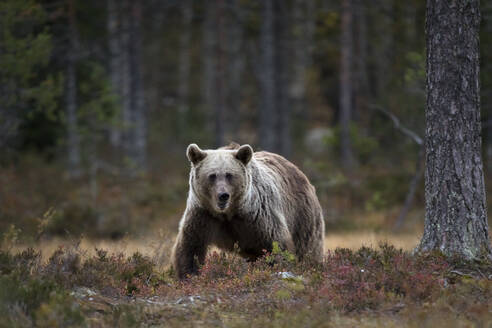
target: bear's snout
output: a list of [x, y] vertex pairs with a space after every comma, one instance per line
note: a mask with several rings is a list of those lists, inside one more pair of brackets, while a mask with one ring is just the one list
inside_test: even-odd
[[225, 202], [229, 199], [230, 195], [228, 193], [224, 192], [222, 193], [220, 193], [218, 197], [219, 199], [219, 201], [224, 202]]
[[227, 206], [228, 201], [230, 197], [229, 193], [225, 192], [220, 192], [217, 197], [218, 198], [218, 202], [217, 205], [218, 206], [220, 210], [224, 210]]

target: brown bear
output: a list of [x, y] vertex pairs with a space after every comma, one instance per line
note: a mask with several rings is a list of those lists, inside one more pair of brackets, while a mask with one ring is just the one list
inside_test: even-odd
[[197, 273], [199, 265], [203, 264], [208, 246], [215, 245], [219, 248], [232, 251], [237, 243], [241, 255], [252, 260], [262, 255], [264, 250], [271, 251], [273, 242], [278, 242], [281, 248], [291, 251], [300, 260], [308, 258], [321, 262], [323, 256], [324, 224], [322, 210], [314, 189], [304, 174], [293, 164], [280, 155], [264, 151], [254, 152], [251, 146], [234, 144], [214, 150], [201, 150], [195, 143], [187, 147], [187, 156], [191, 164], [189, 183], [190, 187], [187, 202], [187, 206], [179, 226], [179, 232], [174, 246], [172, 260], [174, 268], [179, 278], [183, 279], [189, 274]]

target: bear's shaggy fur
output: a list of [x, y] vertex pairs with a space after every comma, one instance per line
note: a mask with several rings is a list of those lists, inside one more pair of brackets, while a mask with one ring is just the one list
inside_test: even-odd
[[237, 243], [241, 255], [252, 260], [262, 255], [264, 250], [271, 251], [273, 241], [278, 242], [281, 248], [291, 251], [300, 259], [311, 259], [321, 262], [323, 255], [324, 222], [320, 205], [314, 188], [304, 174], [294, 165], [281, 156], [263, 151], [253, 153], [252, 148], [248, 145], [241, 146], [234, 144], [215, 150], [202, 150], [194, 143], [187, 148], [187, 156], [191, 163], [190, 186], [186, 209], [180, 222], [178, 236], [174, 246], [172, 259], [174, 268], [180, 279], [197, 272], [199, 265], [203, 263], [209, 245], [215, 245], [220, 248], [231, 251]]

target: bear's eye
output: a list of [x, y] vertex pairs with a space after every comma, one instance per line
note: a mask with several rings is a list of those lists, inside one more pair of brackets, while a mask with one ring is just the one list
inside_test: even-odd
[[215, 181], [216, 177], [216, 174], [210, 174], [208, 177], [210, 181]]
[[232, 175], [231, 173], [226, 173], [226, 175], [225, 175], [227, 180], [231, 180], [233, 176]]

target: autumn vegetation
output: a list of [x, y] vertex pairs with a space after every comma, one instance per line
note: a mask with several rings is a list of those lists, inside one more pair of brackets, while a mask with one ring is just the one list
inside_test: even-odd
[[[457, 11], [438, 0], [340, 0], [228, 0], [206, 1], [184, 0], [0, 0], [0, 327], [132, 327], [149, 326], [190, 327], [492, 327], [492, 264], [487, 250], [470, 260], [439, 250], [450, 231], [480, 234], [481, 245], [487, 245], [487, 216], [490, 222], [492, 171], [492, 1], [454, 1], [465, 8]], [[275, 246], [255, 262], [247, 262], [235, 252], [225, 253], [211, 247], [199, 274], [178, 282], [169, 259], [187, 196], [189, 165], [185, 157], [186, 146], [192, 142], [213, 149], [232, 141], [279, 153], [302, 169], [316, 188], [326, 224], [325, 255], [323, 263], [300, 262], [291, 254]], [[453, 37], [432, 39], [448, 53], [426, 53], [429, 32]], [[433, 3], [433, 13], [450, 10], [425, 25], [428, 3]], [[430, 233], [420, 253], [416, 248], [424, 233], [426, 214]], [[467, 37], [460, 36], [464, 25], [458, 22], [467, 15]], [[436, 94], [426, 103], [428, 82]], [[448, 117], [452, 103], [459, 115]], [[426, 61], [431, 60], [433, 70], [426, 71]], [[456, 241], [454, 250], [465, 249]]]
[[256, 262], [249, 263], [235, 253], [228, 254], [213, 252], [209, 255], [199, 275], [182, 282], [175, 280], [172, 269], [161, 266], [156, 260], [136, 252], [129, 256], [96, 248], [94, 255], [88, 255], [75, 243], [61, 247], [45, 260], [40, 252], [30, 248], [15, 253], [4, 248], [0, 253], [0, 278], [1, 282], [0, 309], [3, 319], [1, 325], [7, 327], [120, 326], [125, 327], [158, 325], [171, 326], [193, 326], [196, 322], [208, 327], [219, 326], [245, 327], [250, 326], [280, 327], [294, 324], [300, 326], [370, 326], [382, 324], [386, 326], [424, 326], [446, 322], [452, 318], [452, 326], [489, 325], [492, 319], [490, 312], [492, 302], [491, 265], [486, 260], [470, 262], [446, 257], [437, 252], [415, 255], [387, 244], [381, 244], [375, 248], [363, 247], [357, 250], [338, 248], [328, 252], [322, 264], [298, 263], [293, 255], [276, 247]]

